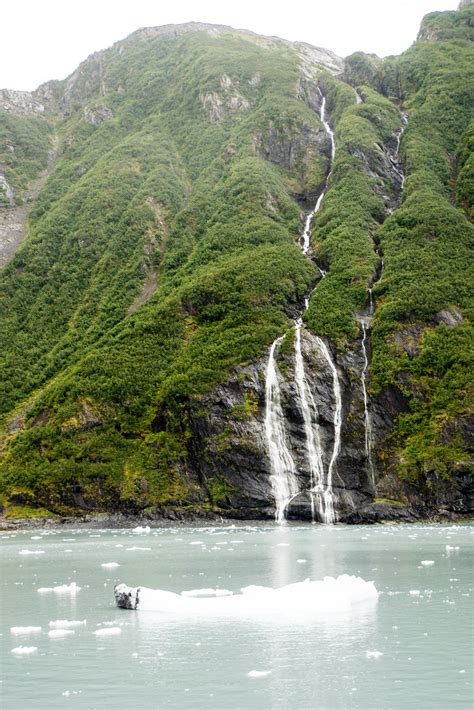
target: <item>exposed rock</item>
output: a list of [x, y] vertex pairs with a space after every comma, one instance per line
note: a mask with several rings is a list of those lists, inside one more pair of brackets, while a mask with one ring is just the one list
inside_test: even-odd
[[308, 161], [314, 156], [324, 154], [329, 162], [331, 147], [326, 132], [322, 129], [316, 129], [307, 124], [302, 124], [298, 129], [285, 127], [276, 127], [271, 121], [265, 132], [256, 133], [253, 137], [252, 144], [253, 151], [262, 158], [287, 169], [291, 169], [297, 164], [303, 161]]
[[13, 188], [9, 184], [4, 176], [0, 174], [0, 208], [6, 205], [10, 206], [10, 207], [14, 206], [15, 194]]
[[86, 122], [93, 125], [99, 125], [113, 117], [113, 113], [108, 107], [104, 106], [96, 106], [94, 107], [85, 107], [83, 111], [83, 117]]
[[[47, 167], [40, 177], [32, 182], [24, 195], [23, 204], [17, 206], [12, 202], [10, 202], [11, 206], [7, 209], [0, 209], [0, 268], [4, 266], [11, 258], [15, 253], [25, 234], [30, 204], [36, 197], [53, 168], [58, 156], [58, 140], [56, 136], [53, 140]], [[3, 185], [0, 179], [0, 190]]]
[[44, 104], [37, 99], [33, 93], [25, 91], [16, 91], [4, 89], [0, 91], [0, 106], [7, 112], [19, 116], [27, 116], [43, 114], [45, 109]]
[[450, 327], [454, 327], [458, 325], [464, 321], [462, 313], [454, 306], [449, 309], [445, 309], [437, 312], [434, 318], [435, 322], [440, 324], [442, 323]]

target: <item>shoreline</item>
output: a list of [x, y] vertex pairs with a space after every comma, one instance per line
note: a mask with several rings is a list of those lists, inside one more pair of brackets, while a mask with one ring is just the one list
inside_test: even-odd
[[[0, 532], [46, 529], [56, 530], [85, 529], [131, 529], [141, 526], [153, 529], [177, 527], [223, 527], [245, 525], [262, 525], [277, 524], [273, 518], [244, 518], [226, 517], [216, 514], [152, 518], [138, 515], [130, 515], [107, 513], [75, 517], [71, 516], [63, 517], [24, 518], [10, 519], [0, 516]], [[335, 525], [387, 525], [458, 524], [474, 524], [474, 514], [468, 513], [454, 513], [446, 512], [423, 516], [389, 516], [376, 520], [362, 517], [358, 520], [342, 520]], [[284, 525], [288, 526], [322, 524], [303, 519], [297, 520], [291, 519], [285, 521]]]

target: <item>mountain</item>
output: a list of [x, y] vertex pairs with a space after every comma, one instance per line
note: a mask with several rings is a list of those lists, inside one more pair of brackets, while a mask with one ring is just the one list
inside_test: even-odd
[[[327, 50], [224, 27], [196, 23], [144, 29], [87, 59], [66, 81], [46, 83], [33, 92], [0, 91], [1, 420], [2, 424], [0, 494], [6, 517], [115, 512], [153, 516], [221, 515], [245, 518], [274, 517], [277, 485], [293, 476], [292, 500], [285, 505], [287, 517], [310, 518], [329, 494], [338, 519], [350, 522], [465, 513], [472, 509], [472, 397], [469, 392], [472, 343], [469, 255], [472, 242], [473, 142], [472, 4], [456, 11], [425, 16], [418, 39], [402, 56], [382, 59], [360, 52], [342, 60]], [[301, 250], [305, 219], [318, 202], [318, 210], [308, 222], [309, 243]]]

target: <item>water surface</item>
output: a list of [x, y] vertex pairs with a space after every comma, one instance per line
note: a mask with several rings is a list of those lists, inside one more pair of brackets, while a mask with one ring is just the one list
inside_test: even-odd
[[[66, 530], [0, 533], [1, 569], [1, 705], [5, 708], [135, 708], [250, 709], [363, 708], [470, 708], [472, 704], [472, 555], [473, 526], [325, 526], [309, 525], [266, 525], [207, 528], [156, 529], [144, 534], [130, 531]], [[179, 592], [201, 588], [224, 588], [236, 592], [251, 584], [279, 587], [309, 578], [316, 580], [346, 573], [374, 581], [380, 595], [378, 603], [357, 609], [294, 621], [290, 615], [253, 617], [177, 617], [154, 612], [118, 610], [114, 605], [113, 586], [119, 582]], [[50, 621], [87, 621], [62, 638], [50, 638]], [[42, 627], [26, 636], [11, 633], [11, 627]], [[11, 652], [21, 646], [38, 648], [28, 656]], [[68, 591], [38, 592], [38, 588], [51, 588], [67, 584]], [[113, 628], [112, 635], [97, 635], [95, 631]], [[115, 561], [119, 567], [101, 567]], [[81, 588], [74, 593], [72, 582]]]

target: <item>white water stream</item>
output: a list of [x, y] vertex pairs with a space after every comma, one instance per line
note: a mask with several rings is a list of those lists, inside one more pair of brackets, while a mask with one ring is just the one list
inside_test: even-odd
[[[364, 361], [361, 377], [364, 406], [365, 434], [365, 452], [371, 480], [373, 488], [375, 486], [375, 473], [372, 456], [372, 423], [368, 405], [367, 380], [368, 367], [369, 363], [367, 349], [367, 324], [363, 319], [361, 323], [363, 336], [362, 339], [362, 349]], [[372, 298], [371, 289], [369, 289], [370, 295], [370, 306], [372, 310]]]
[[285, 510], [292, 497], [297, 494], [299, 489], [297, 480], [295, 463], [287, 445], [287, 440], [284, 415], [281, 404], [281, 393], [275, 359], [275, 350], [283, 338], [279, 337], [271, 346], [267, 367], [266, 378], [266, 400], [265, 431], [270, 460], [271, 472], [270, 478], [276, 505], [275, 517], [278, 523], [284, 520]]
[[[333, 469], [340, 450], [340, 440], [342, 417], [342, 406], [340, 386], [336, 368], [325, 343], [319, 337], [317, 341], [321, 351], [332, 372], [335, 405], [334, 422], [334, 446], [325, 482], [322, 446], [319, 433], [317, 407], [306, 375], [301, 346], [301, 329], [303, 325], [302, 316], [295, 321], [295, 384], [303, 417], [306, 445], [306, 450], [310, 471], [310, 489], [313, 520], [315, 502], [322, 520], [327, 523], [333, 523], [336, 519], [332, 486]], [[300, 492], [296, 475], [296, 465], [287, 444], [286, 428], [281, 403], [281, 395], [275, 359], [275, 350], [283, 338], [279, 337], [272, 345], [270, 350], [266, 376], [266, 405], [265, 428], [271, 468], [271, 482], [276, 505], [276, 520], [280, 522], [284, 521], [286, 508], [293, 497]], [[307, 256], [310, 245], [311, 231], [313, 218], [320, 209], [330, 180], [335, 152], [335, 136], [326, 118], [326, 99], [318, 87], [321, 100], [320, 119], [331, 142], [331, 164], [324, 186], [313, 210], [308, 214], [300, 241], [302, 253]], [[309, 299], [305, 297], [305, 311], [309, 305]], [[322, 278], [327, 273], [319, 267]]]

